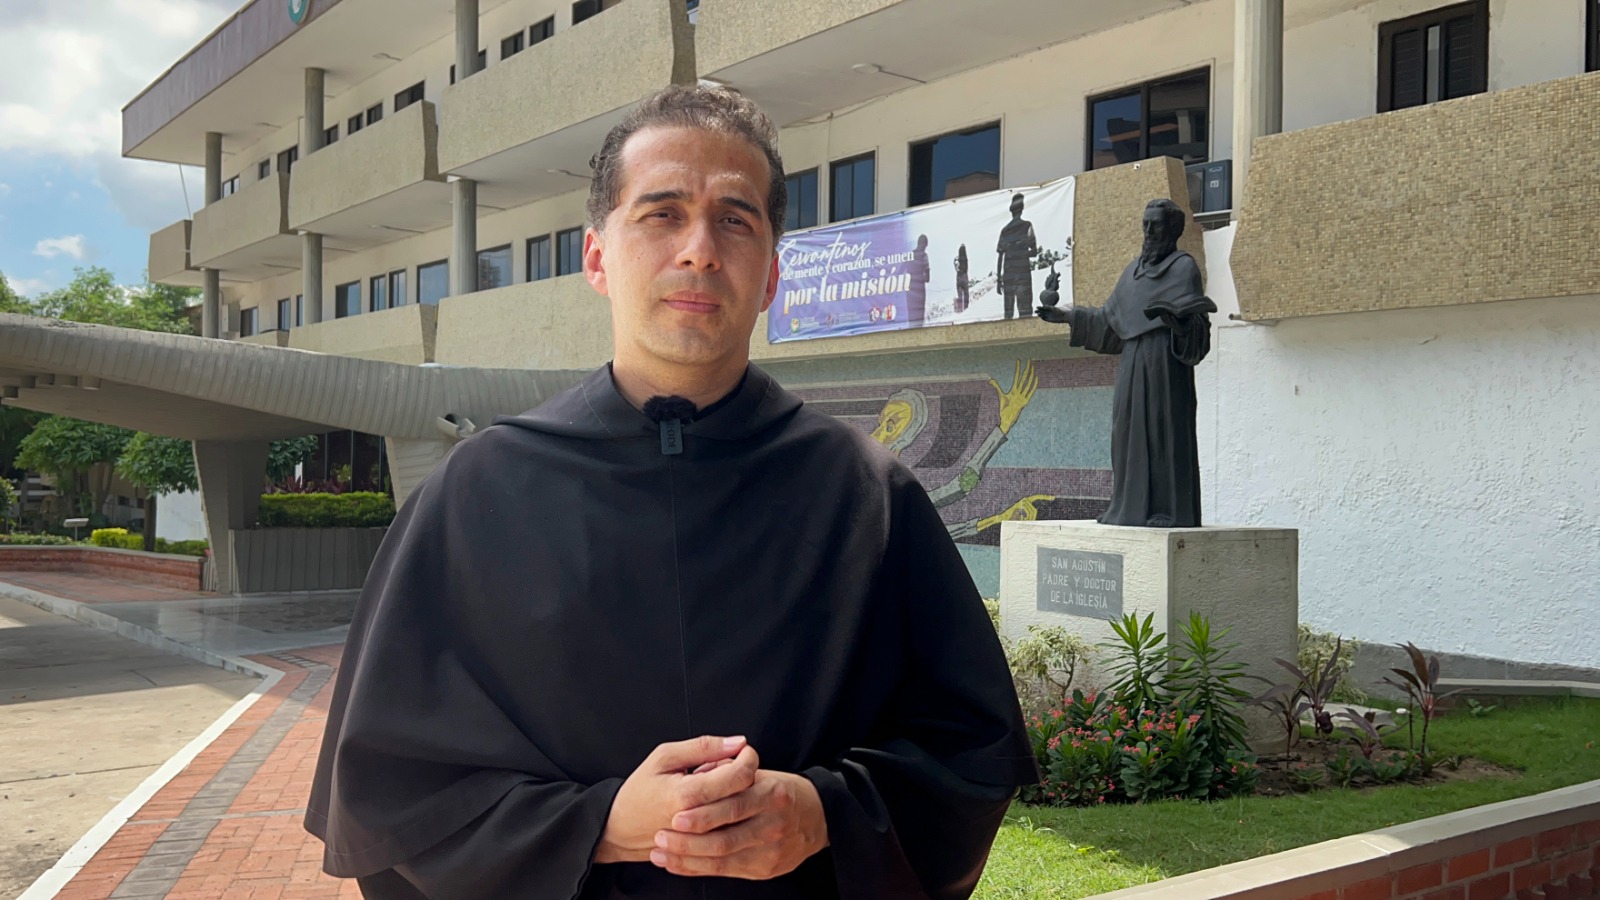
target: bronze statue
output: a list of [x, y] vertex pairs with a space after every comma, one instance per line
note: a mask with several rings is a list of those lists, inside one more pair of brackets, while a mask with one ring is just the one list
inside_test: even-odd
[[1140, 255], [1126, 267], [1106, 304], [1101, 309], [1059, 305], [1059, 274], [1052, 270], [1036, 311], [1042, 320], [1070, 325], [1070, 344], [1101, 353], [1121, 355], [1113, 401], [1112, 450], [1113, 487], [1110, 506], [1098, 521], [1111, 525], [1159, 527], [1197, 527], [1202, 524], [1200, 474], [1197, 448], [1194, 367], [1206, 357], [1210, 345], [1209, 316], [1218, 308], [1204, 293], [1200, 269], [1192, 256], [1176, 247], [1185, 225], [1184, 212], [1169, 199], [1156, 199], [1146, 205], [1143, 222], [1144, 244]]

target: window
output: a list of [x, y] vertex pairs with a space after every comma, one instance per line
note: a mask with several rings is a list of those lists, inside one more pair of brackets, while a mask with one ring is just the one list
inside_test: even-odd
[[271, 176], [271, 161], [270, 157], [259, 162], [257, 168], [258, 176], [258, 180], [264, 180]]
[[533, 46], [553, 36], [555, 32], [555, 17], [551, 16], [529, 28], [528, 46]]
[[408, 302], [407, 289], [407, 271], [403, 269], [389, 273], [389, 295], [392, 308], [404, 305]]
[[241, 310], [240, 317], [240, 337], [255, 336], [258, 332], [258, 311], [256, 307]]
[[1489, 25], [1488, 0], [1474, 0], [1404, 19], [1383, 23], [1379, 27], [1378, 113], [1407, 108], [1487, 91], [1488, 31]]
[[477, 258], [477, 290], [489, 290], [512, 284], [512, 249], [510, 243], [496, 248], [479, 251]]
[[999, 189], [1000, 143], [1000, 123], [983, 126], [911, 144], [910, 151], [909, 202], [912, 206]]
[[785, 231], [792, 231], [811, 227], [817, 225], [817, 211], [818, 169], [813, 169], [788, 176], [786, 180], [788, 196], [788, 205], [786, 214]]
[[572, 5], [572, 18], [573, 24], [577, 24], [603, 11], [616, 6], [622, 0], [579, 0]]
[[527, 243], [527, 259], [526, 264], [528, 281], [546, 280], [552, 276], [551, 265], [551, 243], [549, 235], [542, 235], [531, 239]]
[[388, 279], [386, 275], [379, 275], [371, 278], [369, 282], [369, 311], [381, 311], [389, 308], [388, 293]]
[[342, 318], [356, 315], [361, 312], [361, 283], [357, 281], [336, 286], [335, 294], [335, 318]]
[[323, 145], [327, 146], [337, 142], [340, 137], [339, 127], [337, 124], [325, 129], [323, 137]]
[[1600, 71], [1600, 0], [1590, 0], [1587, 13], [1587, 31], [1588, 35], [1586, 57], [1586, 71]]
[[500, 58], [504, 60], [524, 50], [526, 39], [524, 33], [520, 31], [503, 39], [501, 43]]
[[686, 7], [688, 14], [688, 19], [691, 24], [696, 24], [697, 20], [697, 13], [699, 0], [686, 0]]
[[419, 293], [418, 298], [419, 303], [436, 306], [441, 300], [449, 295], [449, 281], [448, 260], [442, 260], [437, 262], [418, 266]]
[[303, 295], [296, 295], [295, 300], [295, 326], [299, 327], [303, 325]]
[[403, 109], [424, 99], [424, 92], [425, 82], [418, 83], [396, 94], [394, 98], [394, 108], [397, 113]]
[[579, 227], [561, 231], [556, 234], [557, 252], [557, 275], [567, 275], [582, 272], [583, 229]]
[[346, 127], [346, 134], [352, 135], [360, 131], [363, 126], [363, 115], [358, 113], [347, 120]]
[[298, 159], [298, 146], [294, 146], [278, 154], [277, 161], [277, 166], [279, 173], [288, 174], [292, 172], [292, 167]]
[[382, 120], [384, 113], [384, 107], [381, 102], [374, 105], [365, 111], [365, 125], [369, 126], [373, 125]]
[[1186, 164], [1207, 161], [1209, 157], [1209, 122], [1210, 70], [1199, 70], [1155, 81], [1088, 100], [1088, 142], [1086, 168], [1094, 169], [1163, 156], [1176, 157]]
[[235, 176], [221, 183], [221, 196], [226, 197], [238, 192], [239, 184], [239, 176]]
[[293, 323], [293, 310], [290, 299], [286, 298], [277, 301], [277, 327], [279, 331], [289, 331]]
[[835, 222], [873, 214], [875, 207], [875, 155], [870, 153], [865, 155], [832, 163], [830, 170], [831, 191], [830, 210], [830, 221]]
[[[487, 67], [486, 58], [486, 49], [478, 52], [476, 67], [476, 71], [481, 71]], [[449, 71], [449, 78], [451, 85], [455, 84], [457, 79], [456, 66], [452, 64]]]

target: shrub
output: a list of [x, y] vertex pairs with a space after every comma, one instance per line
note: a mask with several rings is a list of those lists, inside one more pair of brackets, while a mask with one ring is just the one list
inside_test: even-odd
[[388, 494], [376, 492], [354, 492], [341, 494], [319, 493], [292, 494], [288, 493], [262, 495], [258, 522], [261, 527], [383, 527], [392, 523], [395, 513], [393, 500]]
[[1029, 625], [1028, 636], [1007, 648], [1008, 661], [1017, 690], [1025, 709], [1041, 710], [1066, 703], [1076, 672], [1095, 652], [1094, 647], [1082, 638], [1060, 626]]
[[130, 535], [127, 529], [118, 527], [97, 529], [92, 532], [89, 539], [90, 544], [103, 547], [117, 547], [133, 549], [126, 539], [131, 537], [142, 546], [142, 538], [136, 535]]
[[157, 538], [157, 552], [204, 557], [208, 548], [208, 542], [203, 539], [195, 540], [169, 541]]
[[1298, 626], [1297, 666], [1305, 673], [1316, 672], [1333, 660], [1332, 685], [1327, 697], [1328, 701], [1359, 705], [1366, 703], [1368, 695], [1350, 676], [1357, 657], [1360, 642], [1328, 632], [1319, 631], [1303, 623]]
[[13, 533], [11, 534], [0, 534], [0, 544], [5, 544], [19, 546], [52, 546], [73, 545], [78, 543], [69, 537], [49, 534], [35, 534]]

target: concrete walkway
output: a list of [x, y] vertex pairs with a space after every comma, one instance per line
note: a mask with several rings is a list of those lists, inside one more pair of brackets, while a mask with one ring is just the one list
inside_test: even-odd
[[22, 896], [22, 900], [49, 898], [313, 898], [360, 897], [354, 885], [320, 873], [322, 846], [300, 826], [344, 634], [355, 601], [354, 593], [236, 598], [171, 591], [76, 574], [0, 572], [0, 594], [228, 668], [265, 675], [243, 686], [253, 693], [143, 783]]

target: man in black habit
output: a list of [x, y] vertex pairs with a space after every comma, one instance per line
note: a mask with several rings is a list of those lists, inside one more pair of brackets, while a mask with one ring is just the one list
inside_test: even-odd
[[1156, 199], [1147, 204], [1143, 217], [1144, 243], [1140, 255], [1125, 268], [1107, 302], [1099, 309], [1059, 305], [1059, 273], [1051, 272], [1036, 313], [1043, 320], [1070, 325], [1070, 344], [1101, 353], [1122, 355], [1113, 394], [1112, 451], [1113, 486], [1110, 506], [1098, 521], [1113, 525], [1161, 527], [1197, 527], [1201, 525], [1201, 493], [1195, 420], [1197, 407], [1193, 368], [1209, 353], [1209, 316], [1217, 307], [1204, 293], [1200, 269], [1191, 255], [1176, 248], [1186, 222], [1183, 211], [1169, 199]]
[[357, 879], [366, 898], [788, 900], [792, 898], [967, 898], [974, 888], [1010, 799], [1038, 774], [998, 639], [946, 528], [917, 480], [870, 436], [807, 406], [747, 360], [751, 332], [776, 293], [786, 194], [774, 127], [751, 102], [725, 89], [674, 86], [647, 100], [608, 135], [594, 162], [583, 271], [610, 303], [615, 358], [539, 408], [495, 422], [457, 445], [401, 508], [371, 570], [349, 631], [305, 823], [325, 844], [325, 870]]

